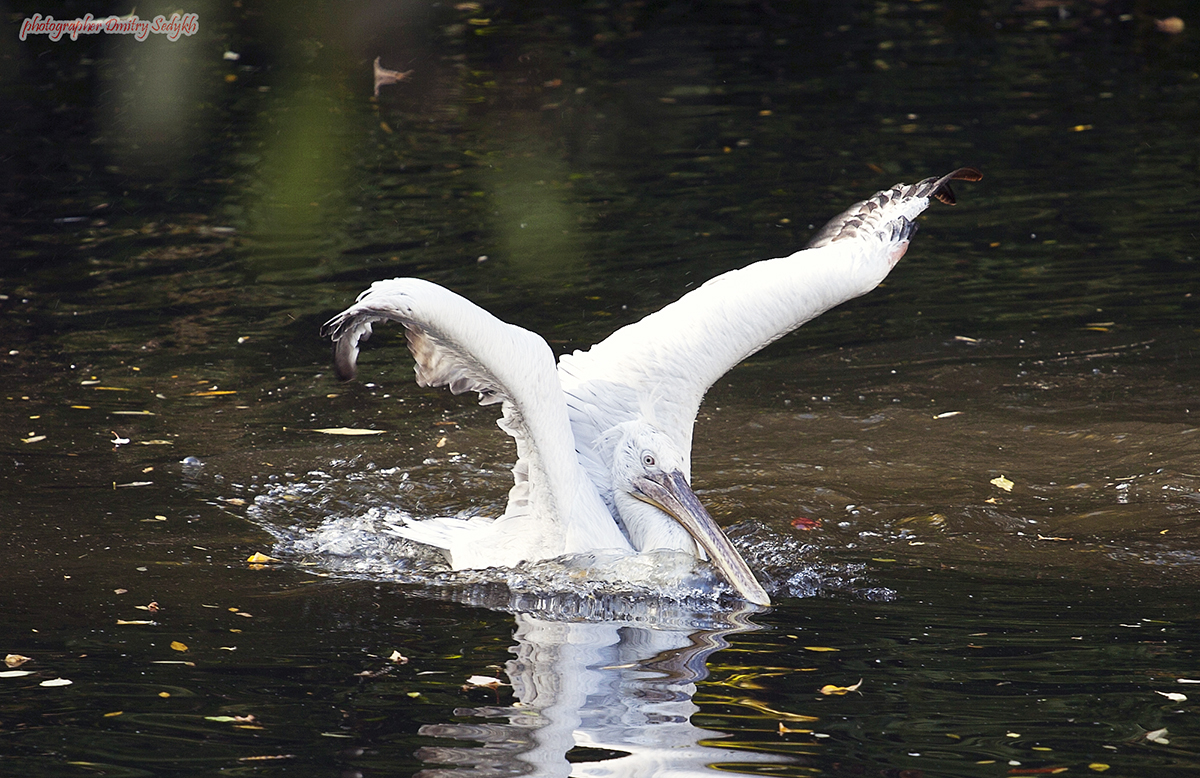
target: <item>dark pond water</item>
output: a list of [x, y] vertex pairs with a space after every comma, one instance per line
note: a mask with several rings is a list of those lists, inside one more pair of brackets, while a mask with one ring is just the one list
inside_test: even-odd
[[[6, 595], [0, 599], [0, 651], [32, 658], [0, 676], [0, 774], [28, 776], [353, 775], [684, 775], [732, 772], [798, 776], [1194, 775], [1200, 767], [1200, 439], [1196, 313], [1200, 297], [1200, 21], [1192, 4], [1169, 1], [1056, 3], [1026, 2], [380, 3], [137, 5], [141, 19], [177, 10], [199, 14], [192, 37], [18, 37], [21, 20], [36, 13], [66, 19], [131, 9], [10, 3], [0, 38], [0, 168], [0, 527]], [[696, 430], [693, 485], [772, 590], [776, 606], [763, 612], [689, 596], [546, 596], [542, 573], [452, 578], [399, 553], [378, 530], [380, 516], [500, 510], [513, 453], [490, 408], [414, 385], [398, 328], [377, 333], [354, 385], [334, 381], [318, 327], [375, 279], [412, 274], [445, 284], [566, 351], [595, 342], [724, 270], [796, 250], [825, 219], [874, 191], [970, 163], [986, 178], [958, 188], [960, 206], [930, 208], [910, 252], [881, 288], [816, 320], [736, 369], [709, 392]], [[410, 75], [373, 93], [372, 60]], [[339, 426], [387, 430], [367, 439], [313, 433]], [[256, 551], [283, 561], [248, 565]]]

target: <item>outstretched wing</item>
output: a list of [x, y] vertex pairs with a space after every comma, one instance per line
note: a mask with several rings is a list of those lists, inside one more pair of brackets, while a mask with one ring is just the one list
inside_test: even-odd
[[388, 320], [404, 325], [420, 386], [447, 386], [453, 393], [478, 392], [482, 404], [502, 403], [503, 414], [498, 424], [515, 440], [518, 458], [513, 470], [515, 482], [505, 514], [489, 526], [450, 520], [414, 533], [412, 538], [449, 549], [455, 569], [494, 566], [511, 566], [521, 561], [544, 559], [584, 548], [629, 548], [579, 465], [552, 351], [541, 336], [502, 321], [450, 290], [420, 279], [402, 278], [376, 282], [349, 308], [328, 321], [322, 331], [334, 341], [334, 368], [342, 380], [354, 378], [360, 342], [371, 336], [373, 323]]
[[623, 328], [589, 350], [561, 357], [559, 370], [580, 457], [607, 501], [612, 499], [602, 486], [610, 465], [603, 446], [595, 445], [605, 429], [628, 419], [643, 415], [669, 436], [686, 456], [690, 453], [694, 420], [705, 392], [720, 377], [745, 358], [836, 305], [870, 291], [881, 282], [904, 253], [916, 227], [914, 219], [927, 208], [931, 198], [953, 205], [952, 180], [976, 181], [982, 177], [978, 171], [964, 167], [940, 178], [929, 178], [911, 186], [899, 184], [849, 208], [819, 231], [808, 247], [788, 257], [762, 261], [718, 276], [665, 308]]

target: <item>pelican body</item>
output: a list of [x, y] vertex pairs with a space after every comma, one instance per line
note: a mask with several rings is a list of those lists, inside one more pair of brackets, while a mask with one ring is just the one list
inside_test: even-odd
[[322, 332], [333, 339], [335, 372], [343, 381], [354, 378], [360, 343], [370, 336], [374, 322], [389, 320], [404, 325], [419, 385], [478, 393], [481, 404], [501, 404], [499, 426], [513, 438], [518, 452], [506, 509], [499, 518], [436, 518], [410, 522], [395, 530], [408, 539], [443, 549], [453, 570], [503, 567], [607, 548], [635, 552], [662, 549], [684, 551], [711, 562], [723, 578], [747, 601], [768, 606], [771, 598], [690, 488], [690, 456], [694, 421], [706, 390], [736, 364], [832, 307], [871, 291], [884, 279], [907, 250], [919, 216], [934, 198], [952, 206], [956, 201], [948, 182], [980, 180], [978, 170], [962, 168], [912, 185], [899, 184], [854, 205], [824, 226], [805, 248], [789, 256], [761, 261], [716, 277], [662, 309], [620, 329], [589, 350], [564, 355], [557, 361], [543, 337], [501, 320], [452, 291], [422, 279], [400, 278], [375, 282], [356, 303], [327, 322]]

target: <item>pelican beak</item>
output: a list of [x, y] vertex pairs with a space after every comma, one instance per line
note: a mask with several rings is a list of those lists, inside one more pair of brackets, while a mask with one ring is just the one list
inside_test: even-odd
[[761, 606], [771, 605], [770, 598], [733, 545], [708, 513], [692, 490], [681, 472], [677, 471], [640, 477], [635, 482], [637, 497], [661, 509], [677, 520], [706, 553], [709, 559], [727, 581], [748, 601]]

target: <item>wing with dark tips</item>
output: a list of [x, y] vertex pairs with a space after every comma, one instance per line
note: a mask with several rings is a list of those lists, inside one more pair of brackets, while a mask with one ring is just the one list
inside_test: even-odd
[[[948, 182], [956, 180], [979, 181], [983, 175], [974, 168], [964, 167], [940, 177], [930, 177], [912, 185], [898, 184], [850, 207], [840, 215], [830, 220], [807, 244], [807, 248], [817, 248], [838, 241], [855, 239], [863, 231], [876, 231], [889, 222], [895, 220], [897, 206], [907, 203], [926, 205], [930, 197], [948, 205], [956, 205], [956, 198]], [[904, 216], [905, 221], [912, 224], [915, 217]], [[902, 239], [911, 236], [911, 229]]]

